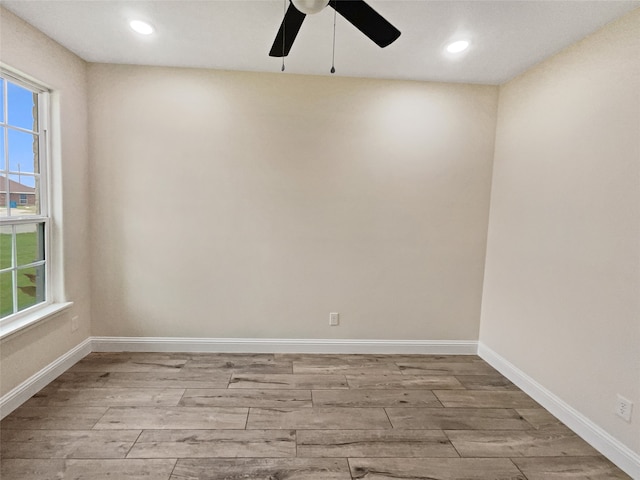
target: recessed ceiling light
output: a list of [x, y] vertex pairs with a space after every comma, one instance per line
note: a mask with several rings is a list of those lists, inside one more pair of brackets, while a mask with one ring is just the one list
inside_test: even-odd
[[460, 41], [455, 41], [449, 44], [446, 48], [446, 50], [450, 53], [459, 53], [465, 50], [469, 47], [470, 43], [469, 41], [465, 40], [458, 40]]
[[149, 35], [154, 32], [154, 28], [150, 24], [143, 21], [137, 20], [132, 20], [129, 24], [132, 29], [136, 32], [145, 35]]

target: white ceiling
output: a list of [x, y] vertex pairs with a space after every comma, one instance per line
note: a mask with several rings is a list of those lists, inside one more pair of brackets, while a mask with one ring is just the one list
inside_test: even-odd
[[[336, 37], [336, 75], [346, 76], [492, 84], [503, 83], [539, 62], [640, 5], [640, 0], [534, 0], [440, 0], [368, 0], [369, 4], [402, 32], [400, 39], [382, 50], [338, 15]], [[93, 62], [192, 67], [269, 72], [280, 72], [281, 60], [267, 56], [283, 16], [283, 0], [2, 0], [2, 5], [86, 60]], [[328, 8], [318, 14], [306, 18], [289, 56], [285, 60], [287, 73], [330, 75], [334, 9]], [[464, 35], [472, 40], [472, 47], [457, 59], [443, 55], [443, 47], [450, 40]], [[134, 18], [149, 21], [156, 27], [156, 34], [143, 38], [129, 29], [127, 21]]]

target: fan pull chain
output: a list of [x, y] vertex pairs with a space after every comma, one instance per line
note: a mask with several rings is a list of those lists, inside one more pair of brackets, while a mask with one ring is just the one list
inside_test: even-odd
[[285, 57], [284, 53], [285, 53], [286, 31], [286, 16], [287, 0], [283, 0], [283, 21], [282, 26], [283, 32], [282, 53], [282, 64], [281, 71], [284, 72], [285, 70]]
[[336, 28], [336, 24], [337, 10], [335, 9], [335, 5], [337, 0], [334, 0], [334, 8], [333, 39], [332, 61], [332, 66], [330, 71], [332, 75], [333, 74], [335, 73], [335, 44]]

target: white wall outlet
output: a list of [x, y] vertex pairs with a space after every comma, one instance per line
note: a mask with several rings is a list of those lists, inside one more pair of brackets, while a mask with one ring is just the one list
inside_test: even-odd
[[75, 316], [71, 318], [71, 331], [74, 332], [78, 330], [79, 326], [79, 317], [77, 316]]
[[615, 411], [617, 415], [626, 421], [631, 423], [631, 417], [632, 413], [633, 403], [629, 400], [625, 398], [618, 394], [616, 402], [616, 407]]
[[330, 313], [329, 324], [331, 326], [338, 326], [339, 324], [339, 313], [335, 312], [331, 312], [333, 313]]

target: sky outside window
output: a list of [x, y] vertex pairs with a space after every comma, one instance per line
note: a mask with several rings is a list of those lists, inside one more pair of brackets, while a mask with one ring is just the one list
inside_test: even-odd
[[25, 88], [10, 82], [6, 82], [6, 103], [4, 97], [4, 88], [2, 88], [2, 110], [0, 116], [7, 125], [20, 128], [20, 130], [11, 128], [4, 128], [0, 140], [0, 167], [3, 171], [8, 168], [11, 173], [11, 179], [29, 187], [36, 187], [36, 180], [34, 173], [38, 174], [39, 166], [37, 153], [38, 149], [38, 136], [33, 132], [37, 131], [37, 94]]

